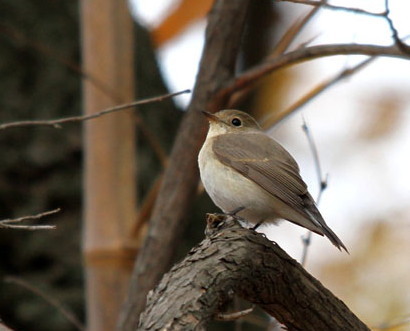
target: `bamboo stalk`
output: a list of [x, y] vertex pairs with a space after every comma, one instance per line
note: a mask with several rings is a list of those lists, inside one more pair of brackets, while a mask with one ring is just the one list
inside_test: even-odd
[[[134, 252], [127, 244], [127, 236], [136, 215], [135, 132], [135, 119], [132, 111], [124, 111], [107, 117], [103, 117], [84, 123], [85, 162], [84, 167], [84, 220], [83, 249], [85, 260], [87, 315], [87, 330], [95, 331], [114, 330], [118, 314], [128, 285]], [[83, 81], [84, 111], [86, 115], [95, 113], [103, 109], [134, 100], [133, 37], [132, 20], [125, 0], [83, 0], [81, 6], [82, 44], [83, 70], [107, 85], [114, 94], [109, 95], [98, 89], [89, 81]]]

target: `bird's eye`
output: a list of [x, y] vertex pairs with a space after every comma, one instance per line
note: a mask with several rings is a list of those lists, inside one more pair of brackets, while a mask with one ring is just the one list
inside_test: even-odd
[[241, 120], [240, 119], [235, 117], [235, 119], [234, 117], [231, 121], [232, 125], [236, 126], [237, 127], [241, 126], [242, 124]]

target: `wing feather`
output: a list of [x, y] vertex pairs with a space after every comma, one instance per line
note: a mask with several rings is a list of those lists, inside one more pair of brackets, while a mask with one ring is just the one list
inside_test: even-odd
[[220, 162], [231, 167], [246, 177], [250, 179], [275, 197], [283, 202], [297, 212], [307, 220], [311, 222], [311, 226], [306, 227], [320, 234], [327, 236], [336, 247], [348, 250], [337, 236], [327, 225], [317, 208], [313, 199], [307, 190], [307, 186], [301, 177], [299, 171], [299, 167], [294, 159], [281, 145], [266, 135], [262, 132], [251, 132], [253, 133], [231, 134], [224, 134], [216, 136], [212, 145], [213, 151]]
[[240, 173], [256, 183], [268, 192], [288, 205], [296, 210], [304, 216], [310, 218], [305, 211], [304, 195], [308, 194], [307, 186], [299, 174], [299, 168], [296, 162], [290, 154], [278, 143], [262, 133], [250, 133], [246, 134], [238, 134], [220, 135], [215, 138], [212, 146], [213, 150], [219, 161], [226, 165], [230, 166]]

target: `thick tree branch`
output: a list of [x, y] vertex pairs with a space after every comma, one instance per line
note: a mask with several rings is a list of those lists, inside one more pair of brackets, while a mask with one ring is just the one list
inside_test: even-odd
[[381, 46], [348, 44], [305, 47], [268, 60], [234, 78], [234, 70], [248, 1], [239, 1], [217, 0], [210, 14], [204, 50], [191, 104], [180, 128], [153, 211], [148, 233], [134, 269], [128, 298], [120, 320], [120, 330], [134, 330], [145, 303], [145, 295], [158, 281], [161, 274], [168, 270], [174, 252], [186, 223], [184, 219], [187, 211], [193, 199], [198, 177], [197, 166], [197, 154], [206, 132], [206, 124], [199, 114], [199, 110], [215, 111], [225, 107], [232, 94], [251, 85], [259, 78], [273, 71], [286, 66], [325, 56], [358, 54], [373, 56], [388, 56], [408, 59], [410, 57], [396, 46], [386, 47]]
[[232, 217], [209, 215], [207, 233], [208, 237], [190, 252], [184, 260], [173, 267], [169, 273], [165, 275], [157, 287], [149, 296], [146, 310], [141, 316], [141, 320], [138, 330], [166, 330], [194, 329], [204, 327], [207, 322], [218, 316], [223, 305], [232, 299], [232, 293], [258, 305], [268, 313], [286, 326], [288, 330], [357, 330], [370, 330], [348, 308], [344, 303], [337, 298], [299, 264], [285, 253], [278, 245], [269, 241], [264, 235], [242, 227]]
[[206, 133], [207, 124], [200, 111], [205, 110], [215, 112], [226, 105], [227, 98], [220, 98], [213, 103], [214, 95], [234, 77], [235, 67], [249, 0], [234, 1], [226, 0], [216, 0], [209, 15], [205, 39], [205, 44], [191, 103], [180, 127], [159, 192], [150, 221], [149, 229], [134, 269], [127, 301], [121, 314], [119, 326], [120, 330], [135, 330], [138, 323], [140, 313], [144, 308], [148, 291], [154, 287], [164, 273], [169, 269], [174, 253], [187, 222], [186, 213], [195, 197], [198, 179], [197, 155]]

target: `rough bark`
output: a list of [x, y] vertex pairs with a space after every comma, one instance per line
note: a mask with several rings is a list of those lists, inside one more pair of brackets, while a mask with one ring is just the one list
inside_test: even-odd
[[187, 222], [185, 216], [195, 196], [198, 180], [197, 155], [204, 138], [206, 130], [206, 122], [199, 110], [207, 110], [213, 112], [218, 108], [223, 107], [226, 100], [219, 99], [217, 103], [211, 101], [216, 92], [233, 77], [245, 19], [248, 0], [235, 1], [223, 0], [216, 0], [210, 14], [205, 39], [204, 51], [201, 59], [199, 71], [193, 93], [192, 100], [178, 133], [169, 161], [149, 225], [149, 230], [135, 266], [128, 295], [128, 299], [123, 309], [119, 325], [120, 330], [134, 330], [138, 323], [140, 313], [144, 308], [147, 294], [157, 283], [163, 274], [169, 269], [174, 253]]
[[221, 312], [221, 307], [232, 298], [232, 293], [259, 306], [286, 326], [288, 330], [369, 330], [367, 326], [356, 317], [341, 300], [337, 298], [297, 262], [286, 254], [278, 245], [268, 240], [264, 235], [242, 227], [231, 217], [209, 215], [208, 219], [207, 238], [191, 251], [184, 260], [176, 265], [163, 278], [155, 290], [150, 293], [146, 309], [142, 314], [138, 330], [185, 330], [202, 329], [216, 314]]

